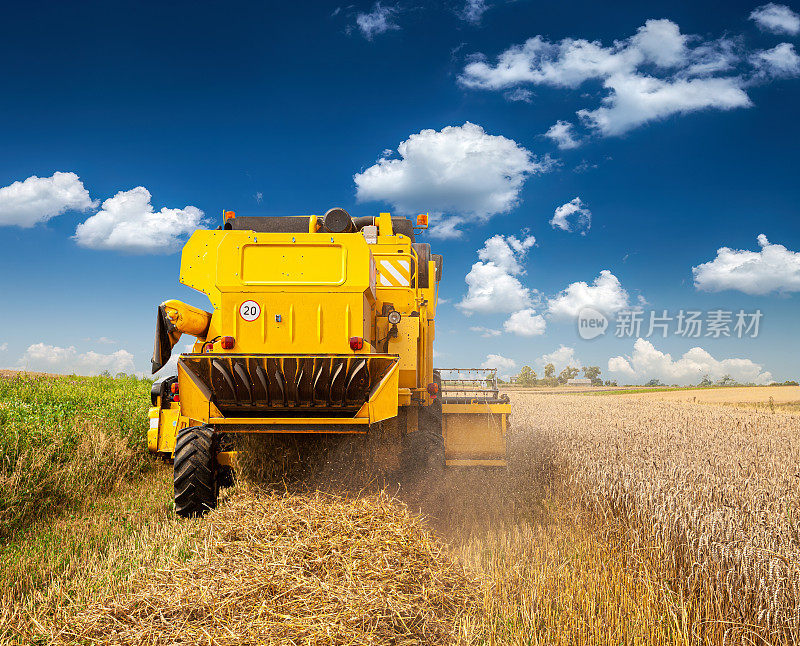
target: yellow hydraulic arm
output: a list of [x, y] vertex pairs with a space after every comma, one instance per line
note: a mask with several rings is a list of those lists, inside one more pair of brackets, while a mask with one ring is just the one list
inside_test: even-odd
[[177, 300], [167, 300], [158, 306], [154, 352], [151, 362], [153, 374], [161, 369], [170, 358], [172, 349], [176, 345], [184, 332], [200, 339], [205, 339], [211, 320], [212, 314], [201, 309], [189, 305]]

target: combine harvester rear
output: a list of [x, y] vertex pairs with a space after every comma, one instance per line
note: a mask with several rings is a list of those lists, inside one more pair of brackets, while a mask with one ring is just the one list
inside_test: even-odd
[[417, 465], [506, 467], [510, 407], [507, 396], [498, 394], [495, 374], [464, 370], [446, 370], [444, 382], [433, 366], [436, 309], [443, 257], [431, 254], [430, 245], [415, 242], [415, 229], [427, 228], [427, 216], [420, 216], [416, 223], [384, 213], [377, 217], [352, 218], [342, 209], [332, 209], [323, 216], [238, 217], [227, 211], [221, 228], [194, 232], [182, 251], [180, 282], [207, 295], [213, 308], [210, 312], [173, 300], [162, 303], [157, 312], [153, 373], [163, 368], [183, 333], [195, 337], [193, 347], [177, 359], [177, 376], [159, 380], [153, 385], [148, 444], [151, 451], [174, 460], [175, 505], [178, 515], [197, 516], [216, 506], [218, 487], [226, 482], [237, 459], [230, 439], [242, 434], [358, 435], [368, 440], [377, 436], [388, 445], [398, 467], [406, 470]]

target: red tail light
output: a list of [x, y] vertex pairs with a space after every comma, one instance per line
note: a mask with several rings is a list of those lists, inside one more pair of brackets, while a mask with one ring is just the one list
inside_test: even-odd
[[439, 386], [438, 384], [434, 382], [435, 383], [429, 383], [427, 386], [427, 390], [430, 395], [434, 397], [439, 394]]
[[178, 394], [176, 394], [172, 397], [172, 401], [175, 402], [180, 402], [180, 398]]
[[225, 336], [220, 339], [222, 349], [227, 350], [232, 350], [235, 344], [235, 337]]
[[355, 351], [361, 350], [363, 347], [363, 337], [350, 337], [349, 342], [350, 348]]
[[179, 391], [179, 387], [177, 382], [171, 384], [170, 388], [170, 392], [173, 394], [178, 394]]

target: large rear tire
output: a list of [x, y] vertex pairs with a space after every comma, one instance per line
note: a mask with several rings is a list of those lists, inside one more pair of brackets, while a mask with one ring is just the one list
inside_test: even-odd
[[215, 457], [215, 441], [213, 429], [207, 426], [183, 428], [177, 435], [174, 453], [174, 501], [176, 514], [183, 517], [199, 517], [216, 507], [218, 488], [217, 467]]

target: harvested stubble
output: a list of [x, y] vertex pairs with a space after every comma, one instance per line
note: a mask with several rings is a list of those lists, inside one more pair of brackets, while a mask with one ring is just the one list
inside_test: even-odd
[[242, 487], [207, 521], [198, 553], [189, 562], [142, 576], [127, 592], [98, 603], [74, 617], [53, 636], [56, 643], [176, 644], [422, 644], [449, 643], [459, 618], [475, 603], [475, 584], [457, 564], [447, 558], [419, 519], [384, 493], [351, 499], [327, 494], [283, 494]]

